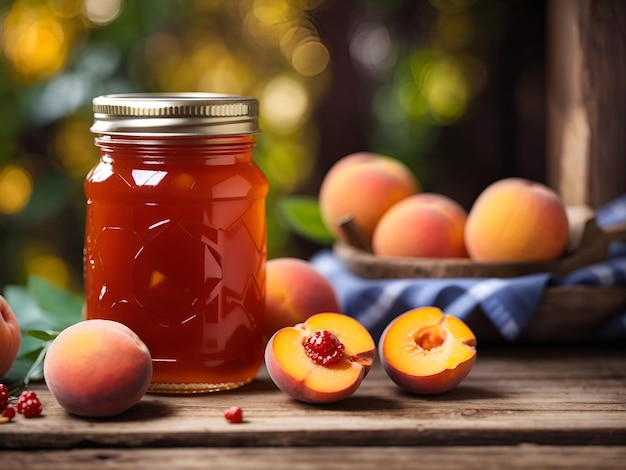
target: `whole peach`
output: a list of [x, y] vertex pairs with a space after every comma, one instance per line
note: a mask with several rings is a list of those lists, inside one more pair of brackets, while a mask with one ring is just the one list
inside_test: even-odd
[[21, 341], [21, 332], [19, 323], [10, 306], [4, 297], [0, 296], [0, 378], [2, 378], [11, 368], [17, 356]]
[[406, 198], [392, 206], [382, 217], [375, 229], [372, 244], [374, 253], [380, 256], [389, 257], [462, 258], [467, 257], [464, 240], [464, 232], [467, 215], [465, 209], [449, 197], [434, 193], [421, 193]]
[[567, 247], [569, 232], [569, 228], [566, 210], [558, 194], [544, 184], [521, 178], [506, 178], [493, 183], [481, 193], [469, 211], [465, 232], [465, 243], [471, 259], [479, 261], [548, 261], [558, 259]]
[[299, 258], [284, 257], [268, 260], [266, 267], [266, 286], [264, 335], [267, 340], [277, 331], [282, 328], [306, 321], [311, 315], [323, 312], [340, 312], [340, 307], [332, 284], [308, 262]]
[[319, 194], [319, 204], [322, 220], [329, 230], [339, 238], [347, 242], [347, 238], [338, 227], [338, 223], [346, 216], [351, 216], [364, 235], [366, 241], [370, 242], [375, 227], [381, 217], [393, 204], [419, 191], [420, 187], [418, 180], [405, 164], [396, 159], [372, 153], [355, 153], [344, 157], [332, 166], [323, 179]]
[[138, 403], [148, 389], [152, 374], [152, 362], [150, 353], [145, 345], [135, 333], [125, 325], [111, 320], [94, 319], [80, 322], [65, 329], [56, 337], [49, 347], [44, 362], [44, 377], [49, 390], [63, 408], [72, 414], [88, 417], [106, 417], [120, 414]]

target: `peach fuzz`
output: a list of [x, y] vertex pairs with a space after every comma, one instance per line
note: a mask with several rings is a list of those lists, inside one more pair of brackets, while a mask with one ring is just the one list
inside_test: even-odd
[[351, 216], [363, 234], [367, 242], [371, 241], [375, 226], [384, 213], [395, 203], [420, 191], [420, 185], [416, 177], [405, 164], [396, 159], [372, 153], [361, 152], [348, 155], [336, 162], [325, 175], [319, 191], [319, 204], [321, 217], [328, 229], [340, 239], [347, 241], [347, 238], [338, 227], [338, 223], [346, 216]]
[[465, 248], [464, 233], [467, 214], [464, 208], [455, 201], [444, 195], [433, 193], [421, 193], [406, 198], [392, 206], [382, 217], [375, 229], [372, 242], [373, 251], [377, 255], [384, 257], [445, 258], [467, 258], [467, 252]]
[[17, 356], [21, 341], [21, 330], [17, 319], [10, 306], [4, 297], [0, 296], [0, 378], [2, 378], [11, 368]]
[[292, 398], [306, 403], [331, 403], [345, 399], [356, 391], [370, 370], [375, 354], [375, 344], [369, 332], [354, 318], [338, 313], [329, 312], [314, 315], [303, 323], [277, 331], [268, 342], [265, 353], [265, 363], [271, 379], [282, 391]]
[[559, 258], [564, 252], [568, 244], [569, 228], [566, 210], [560, 198], [555, 191], [540, 183], [521, 178], [507, 178], [496, 182], [487, 187], [479, 196], [469, 211], [465, 233], [465, 243], [471, 259], [478, 261], [551, 261]]
[[341, 312], [333, 285], [307, 261], [296, 258], [283, 257], [269, 260], [266, 266], [266, 285], [264, 335], [267, 341], [277, 330], [303, 322], [314, 314], [325, 312]]
[[125, 325], [111, 320], [94, 319], [80, 322], [65, 329], [53, 340], [46, 354], [44, 362], [44, 377], [49, 390], [61, 406], [73, 414], [86, 417], [105, 417], [117, 415], [127, 410], [139, 402], [150, 386], [152, 371], [151, 355], [146, 346], [134, 332]]
[[461, 320], [453, 316], [444, 314], [438, 307], [424, 307], [411, 310], [393, 319], [382, 333], [379, 344], [379, 355], [384, 369], [393, 382], [406, 391], [418, 394], [433, 394], [445, 392], [457, 386], [469, 373], [473, 367], [476, 357], [476, 338], [468, 326]]

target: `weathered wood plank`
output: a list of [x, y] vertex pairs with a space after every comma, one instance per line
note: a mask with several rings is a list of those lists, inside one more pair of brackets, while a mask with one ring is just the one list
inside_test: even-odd
[[623, 83], [626, 72], [626, 2], [619, 0], [550, 0], [548, 11], [548, 182], [560, 192], [566, 204], [588, 204], [595, 208], [626, 192], [626, 88]]
[[561, 446], [542, 446], [523, 444], [518, 446], [434, 447], [320, 447], [304, 448], [299, 447], [273, 448], [188, 448], [166, 449], [80, 449], [64, 451], [25, 452], [5, 451], [0, 454], [0, 464], [5, 468], [19, 468], [36, 470], [53, 468], [57, 470], [74, 469], [88, 470], [96, 468], [135, 469], [139, 468], [162, 469], [217, 468], [223, 470], [259, 469], [278, 470], [318, 469], [332, 466], [333, 470], [354, 469], [408, 469], [420, 467], [442, 470], [462, 468], [466, 470], [492, 468], [517, 469], [522, 468], [562, 469], [583, 468], [622, 469], [626, 458], [626, 446], [597, 446], [583, 447]]
[[[19, 416], [11, 423], [0, 426], [0, 449], [64, 449], [85, 447], [288, 446], [373, 446], [484, 445], [515, 445], [526, 442], [550, 445], [607, 445], [626, 444], [626, 350], [620, 348], [598, 350], [591, 348], [560, 349], [544, 348], [481, 349], [475, 369], [458, 388], [442, 395], [422, 397], [402, 392], [387, 378], [378, 362], [355, 395], [341, 403], [319, 406], [298, 403], [279, 392], [263, 372], [255, 382], [239, 390], [200, 396], [170, 396], [148, 395], [135, 407], [119, 417], [101, 420], [74, 418], [61, 409], [42, 384], [37, 386], [44, 405], [45, 417], [31, 420]], [[244, 409], [246, 421], [239, 425], [228, 424], [223, 418], [222, 411], [235, 403]]]

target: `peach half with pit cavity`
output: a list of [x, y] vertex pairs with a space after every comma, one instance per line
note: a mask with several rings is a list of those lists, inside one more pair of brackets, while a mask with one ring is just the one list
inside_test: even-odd
[[391, 321], [382, 333], [379, 344], [379, 355], [385, 372], [401, 389], [418, 394], [433, 394], [445, 392], [457, 386], [470, 372], [476, 360], [476, 337], [469, 327], [460, 319], [451, 315], [447, 315], [438, 307], [423, 307], [408, 311]]

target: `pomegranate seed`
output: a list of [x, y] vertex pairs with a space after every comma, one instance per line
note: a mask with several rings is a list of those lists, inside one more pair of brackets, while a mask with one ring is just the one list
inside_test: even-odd
[[31, 391], [25, 391], [20, 394], [17, 403], [17, 409], [18, 413], [23, 414], [26, 418], [30, 418], [35, 417], [40, 415], [42, 411], [42, 405], [38, 397], [35, 392]]
[[11, 406], [7, 406], [2, 413], [2, 417], [8, 418], [9, 421], [13, 419], [15, 417], [16, 413], [15, 409]]
[[331, 332], [327, 330], [319, 330], [315, 332], [302, 343], [308, 356], [322, 366], [331, 366], [337, 363], [343, 356], [345, 349], [344, 344]]
[[0, 411], [4, 410], [7, 406], [9, 401], [9, 391], [8, 387], [4, 384], [0, 384]]
[[243, 414], [242, 409], [238, 406], [233, 406], [224, 411], [224, 416], [227, 421], [231, 423], [241, 423], [243, 420]]

